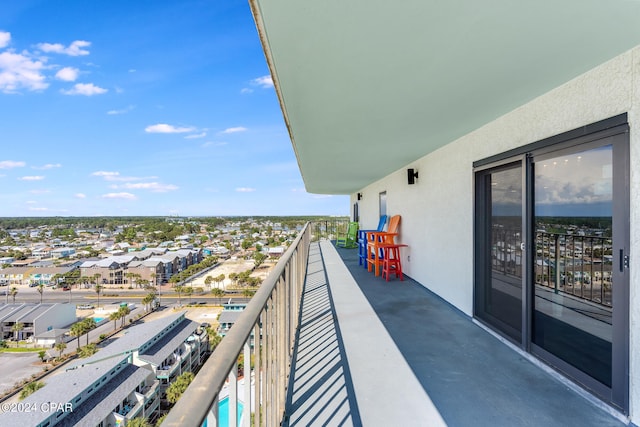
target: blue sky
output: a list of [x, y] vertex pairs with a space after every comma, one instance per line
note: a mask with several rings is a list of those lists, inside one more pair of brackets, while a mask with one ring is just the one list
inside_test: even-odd
[[310, 194], [305, 191], [247, 1], [207, 0], [183, 0], [37, 1], [4, 2], [0, 22], [0, 216], [189, 215], [277, 215], [348, 214], [348, 197]]

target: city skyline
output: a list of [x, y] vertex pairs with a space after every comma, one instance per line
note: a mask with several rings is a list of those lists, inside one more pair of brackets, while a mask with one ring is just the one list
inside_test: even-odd
[[1, 216], [90, 216], [169, 215], [192, 216], [236, 215], [348, 215], [348, 196], [315, 195], [306, 193], [248, 4], [229, 1], [183, 1], [87, 3], [73, 0], [60, 3], [29, 1], [6, 5], [0, 18], [0, 105], [4, 113], [0, 126], [3, 144], [0, 156]]

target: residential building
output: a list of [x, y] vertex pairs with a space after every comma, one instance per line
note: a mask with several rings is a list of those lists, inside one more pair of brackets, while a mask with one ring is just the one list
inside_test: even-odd
[[[0, 327], [2, 334], [1, 339], [8, 339], [16, 337], [20, 340], [25, 340], [36, 339], [41, 335], [51, 330], [66, 328], [77, 320], [75, 306], [70, 304], [49, 303], [37, 304], [30, 303], [20, 304], [10, 304], [0, 304]], [[21, 323], [24, 327], [19, 331], [13, 331], [15, 323]]]
[[200, 328], [198, 323], [185, 318], [185, 311], [128, 328], [124, 335], [86, 359], [80, 359], [54, 378], [44, 380], [45, 386], [22, 401], [26, 408], [32, 405], [40, 409], [43, 404], [55, 402], [55, 408], [33, 411], [29, 414], [6, 412], [0, 415], [0, 425], [25, 425], [41, 427], [64, 426], [109, 426], [124, 425], [134, 418], [143, 417], [153, 421], [157, 418], [162, 394], [170, 382], [179, 374], [187, 371], [196, 372], [209, 354], [208, 335]]

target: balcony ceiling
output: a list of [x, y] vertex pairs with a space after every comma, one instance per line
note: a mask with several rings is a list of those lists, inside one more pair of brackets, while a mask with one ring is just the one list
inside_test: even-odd
[[249, 0], [253, 11], [306, 188], [310, 193], [347, 194], [352, 193], [602, 63], [640, 44], [640, 0], [543, 0], [526, 2], [503, 0], [452, 0], [448, 1], [404, 0], [400, 2], [361, 0], [286, 1], [282, 0]]

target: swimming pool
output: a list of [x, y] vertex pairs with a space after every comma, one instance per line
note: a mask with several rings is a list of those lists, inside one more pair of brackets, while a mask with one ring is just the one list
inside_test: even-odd
[[[219, 420], [218, 425], [222, 427], [222, 426], [226, 427], [229, 423], [229, 399], [230, 398], [226, 397], [219, 402], [219, 407], [218, 416]], [[238, 409], [238, 426], [240, 426], [242, 418], [243, 410], [243, 403], [239, 401], [237, 405]], [[205, 420], [202, 427], [207, 427], [207, 421]]]
[[101, 322], [106, 318], [102, 317], [93, 317], [93, 318], [97, 324]]

